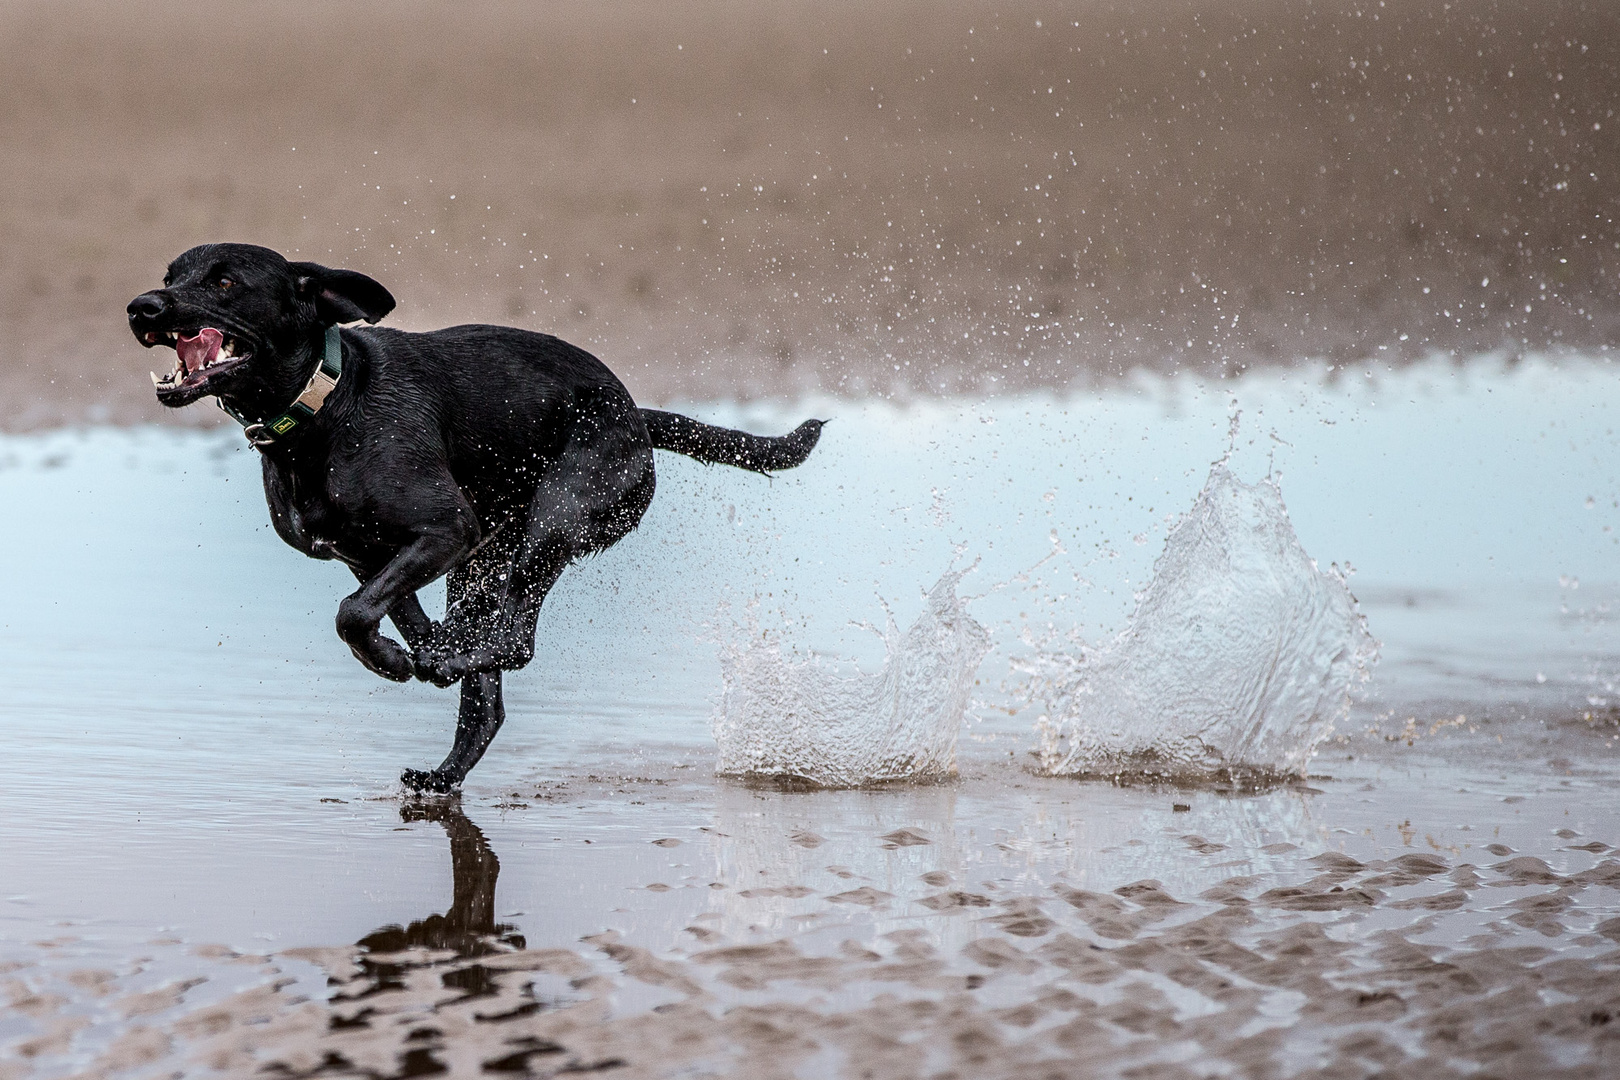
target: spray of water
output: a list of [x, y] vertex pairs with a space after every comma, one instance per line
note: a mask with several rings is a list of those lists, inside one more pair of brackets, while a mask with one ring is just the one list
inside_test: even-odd
[[929, 591], [923, 613], [901, 634], [891, 616], [882, 634], [887, 654], [880, 673], [844, 674], [817, 658], [797, 659], [783, 655], [780, 645], [752, 633], [744, 643], [729, 642], [722, 647], [723, 696], [713, 726], [719, 750], [718, 772], [723, 775], [783, 779], [830, 787], [850, 787], [895, 781], [941, 779], [955, 774], [956, 740], [969, 704], [975, 672], [990, 649], [989, 632], [969, 615], [955, 589], [963, 573], [947, 572]]
[[1046, 709], [1038, 724], [1040, 767], [1049, 774], [1114, 777], [1140, 776], [1187, 781], [1216, 777], [1256, 779], [1302, 774], [1310, 755], [1348, 713], [1351, 691], [1369, 678], [1379, 650], [1340, 569], [1320, 570], [1298, 542], [1274, 479], [1248, 485], [1234, 478], [1223, 461], [1215, 465], [1192, 508], [1173, 528], [1125, 630], [1108, 646], [1073, 653], [1041, 651], [1026, 668], [1028, 697]]

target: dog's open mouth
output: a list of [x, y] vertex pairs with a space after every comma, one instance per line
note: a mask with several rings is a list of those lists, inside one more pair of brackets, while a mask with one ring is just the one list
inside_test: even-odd
[[151, 377], [159, 395], [185, 390], [196, 390], [214, 376], [239, 365], [251, 356], [251, 350], [234, 338], [213, 327], [202, 327], [189, 336], [175, 332], [149, 332], [142, 336], [147, 345], [167, 344], [176, 349], [177, 359], [174, 369], [164, 377], [152, 372]]

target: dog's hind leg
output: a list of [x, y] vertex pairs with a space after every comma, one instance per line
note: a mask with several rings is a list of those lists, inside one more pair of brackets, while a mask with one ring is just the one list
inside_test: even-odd
[[577, 556], [570, 549], [554, 544], [537, 546], [529, 550], [514, 569], [513, 584], [501, 613], [499, 630], [493, 642], [488, 662], [497, 667], [513, 671], [526, 666], [533, 657], [539, 614], [545, 598], [565, 568]]
[[[449, 686], [469, 670], [499, 670], [494, 662], [475, 663], [498, 636], [518, 548], [516, 528], [496, 531], [467, 562], [451, 571], [447, 577], [445, 617], [423, 641], [413, 642], [415, 676], [441, 687]], [[448, 662], [453, 658], [462, 658], [456, 663]]]
[[531, 502], [526, 528], [501, 617], [497, 664], [509, 670], [523, 667], [532, 659], [539, 611], [544, 600], [565, 567], [578, 558], [606, 549], [634, 530], [651, 502], [655, 488], [653, 453], [633, 404], [628, 414], [591, 429], [582, 424], [560, 462], [542, 479]]
[[[494, 635], [510, 576], [510, 565], [515, 545], [498, 533], [466, 563], [452, 570], [447, 578], [446, 617], [417, 648], [419, 675], [424, 657], [436, 655], [448, 640], [486, 640]], [[456, 790], [472, 767], [478, 762], [505, 720], [500, 670], [460, 672], [460, 705], [453, 749], [435, 770], [406, 770], [401, 779], [407, 787], [420, 791], [444, 793]]]
[[401, 778], [406, 786], [418, 791], [446, 793], [458, 789], [466, 775], [481, 758], [505, 720], [500, 670], [467, 673], [461, 680], [459, 713], [453, 748], [441, 764], [431, 771], [407, 769]]
[[652, 499], [655, 482], [651, 449], [635, 428], [619, 422], [582, 430], [537, 484], [523, 530], [506, 565], [502, 590], [489, 589], [489, 599], [499, 596], [499, 608], [466, 621], [447, 617], [443, 638], [447, 645], [433, 655], [417, 652], [417, 675], [443, 686], [470, 671], [513, 670], [526, 666], [533, 657], [538, 614], [545, 598], [569, 562], [612, 545], [634, 528]]
[[543, 601], [565, 567], [576, 558], [610, 546], [634, 528], [651, 501], [654, 485], [652, 450], [638, 424], [610, 423], [582, 427], [567, 450], [537, 483], [522, 534], [499, 532], [468, 563], [451, 572], [446, 618], [430, 647], [416, 651], [416, 674], [441, 685], [461, 680], [461, 705], [454, 748], [442, 764], [432, 772], [407, 771], [402, 778], [407, 787], [432, 791], [453, 791], [481, 757], [505, 719], [500, 693], [500, 671], [524, 666], [533, 656], [537, 617]]

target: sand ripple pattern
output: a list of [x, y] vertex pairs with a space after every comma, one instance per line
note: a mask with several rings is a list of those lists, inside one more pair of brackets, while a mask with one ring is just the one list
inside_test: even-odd
[[1112, 643], [1100, 649], [1040, 655], [1030, 666], [1029, 696], [1046, 706], [1039, 727], [1041, 769], [1053, 775], [1159, 774], [1180, 777], [1231, 772], [1301, 774], [1311, 754], [1349, 712], [1351, 690], [1368, 680], [1379, 649], [1338, 567], [1321, 570], [1297, 540], [1275, 480], [1246, 484], [1217, 462], [1192, 508], [1173, 528], [1126, 628]]
[[[1197, 896], [1173, 897], [1157, 880], [1088, 889], [1057, 881], [1043, 894], [950, 901], [920, 885], [893, 899], [922, 915], [915, 925], [830, 947], [803, 939], [703, 941], [694, 952], [656, 951], [611, 931], [588, 937], [578, 949], [527, 949], [514, 937], [445, 935], [442, 916], [360, 945], [251, 957], [220, 949], [190, 951], [191, 978], [72, 968], [70, 939], [38, 943], [36, 957], [0, 972], [7, 1007], [0, 1042], [0, 1077], [22, 1077], [559, 1075], [600, 1070], [621, 1078], [863, 1076], [891, 1080], [950, 1075], [1043, 1080], [1079, 1076], [1461, 1077], [1467, 1075], [1609, 1077], [1620, 1060], [1620, 864], [1602, 843], [1558, 852], [1556, 865], [1526, 854], [1480, 867], [1425, 851], [1367, 863], [1331, 850], [1272, 874], [1232, 877]], [[298, 995], [280, 968], [317, 964], [330, 979], [326, 1001]], [[978, 932], [963, 948], [940, 947], [957, 920], [972, 920]]]

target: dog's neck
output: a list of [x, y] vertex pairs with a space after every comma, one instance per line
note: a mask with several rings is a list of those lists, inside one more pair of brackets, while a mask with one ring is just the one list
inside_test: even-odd
[[306, 341], [299, 350], [297, 362], [280, 369], [287, 374], [244, 389], [239, 393], [217, 398], [221, 408], [242, 424], [250, 442], [263, 449], [302, 427], [320, 411], [342, 373], [343, 349], [339, 328], [332, 325]]

